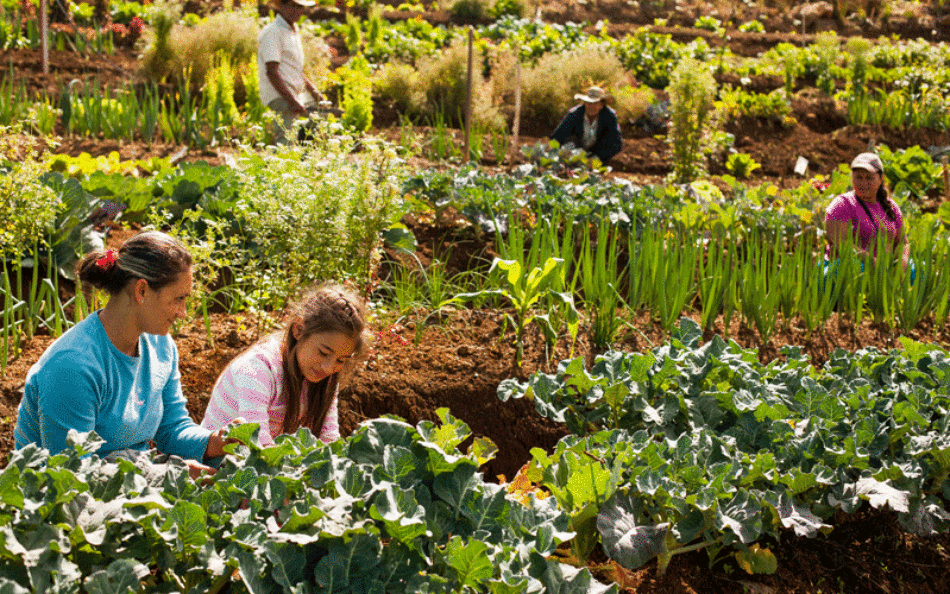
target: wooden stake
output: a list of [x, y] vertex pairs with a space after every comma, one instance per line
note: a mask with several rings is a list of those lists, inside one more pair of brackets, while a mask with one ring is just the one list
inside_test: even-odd
[[[520, 46], [515, 49], [516, 54], [515, 73], [515, 108], [513, 126], [513, 135], [510, 153], [518, 151], [518, 143], [520, 128], [521, 92], [521, 78], [520, 55]], [[514, 154], [511, 154], [511, 162], [514, 162]]]
[[39, 30], [41, 47], [42, 63], [42, 70], [43, 74], [49, 74], [49, 45], [47, 0], [40, 0], [39, 13]]
[[950, 166], [948, 166], [948, 156], [944, 155], [941, 160], [942, 160], [942, 168], [944, 180], [944, 202], [950, 202]]
[[470, 133], [471, 125], [473, 85], [473, 38], [474, 36], [473, 29], [470, 25], [468, 28], [468, 65], [466, 89], [466, 96], [464, 134], [463, 161], [468, 163], [470, 156], [469, 150], [470, 144]]

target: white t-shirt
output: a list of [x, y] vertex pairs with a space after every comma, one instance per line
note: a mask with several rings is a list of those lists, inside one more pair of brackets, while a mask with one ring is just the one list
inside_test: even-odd
[[303, 73], [304, 55], [300, 36], [297, 30], [293, 29], [279, 13], [273, 21], [262, 29], [258, 39], [259, 94], [263, 104], [268, 105], [271, 101], [282, 97], [268, 79], [266, 64], [270, 62], [279, 62], [278, 75], [301, 104], [305, 103], [305, 89]]

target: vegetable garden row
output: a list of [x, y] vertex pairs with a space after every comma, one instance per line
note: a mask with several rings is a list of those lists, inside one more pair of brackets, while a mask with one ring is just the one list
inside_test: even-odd
[[[783, 361], [761, 365], [754, 353], [717, 338], [701, 346], [702, 327], [679, 316], [695, 307], [705, 323], [735, 313], [767, 334], [777, 324], [799, 319], [820, 333], [827, 314], [880, 317], [900, 332], [925, 318], [946, 324], [947, 236], [941, 217], [906, 209], [919, 277], [912, 285], [891, 263], [861, 269], [843, 262], [831, 283], [822, 275], [823, 248], [814, 215], [846, 182], [838, 172], [823, 186], [809, 182], [792, 191], [734, 183], [731, 197], [703, 184], [639, 186], [578, 171], [545, 156], [509, 177], [476, 170], [407, 173], [389, 145], [364, 142], [360, 161], [347, 158], [353, 138], [329, 135], [310, 147], [239, 155], [229, 166], [57, 157], [40, 162], [8, 162], [5, 191], [11, 197], [3, 287], [4, 361], [16, 356], [17, 342], [30, 332], [61, 332], [93, 307], [77, 289], [69, 308], [59, 301], [60, 273], [95, 235], [82, 221], [109, 201], [125, 200], [120, 222], [163, 225], [190, 242], [203, 284], [191, 306], [200, 317], [213, 308], [266, 312], [281, 307], [297, 282], [331, 275], [373, 285], [378, 315], [394, 317], [470, 304], [509, 311], [514, 341], [535, 321], [554, 339], [586, 332], [606, 349], [631, 315], [645, 308], [675, 333], [670, 342], [647, 353], [604, 352], [588, 370], [581, 359], [562, 362], [558, 374], [502, 383], [499, 398], [532, 397], [539, 412], [571, 430], [552, 453], [536, 449], [525, 472], [506, 486], [485, 482], [477, 467], [493, 456], [493, 445], [478, 439], [467, 453], [457, 450], [469, 431], [446, 411], [442, 424], [376, 421], [331, 447], [320, 446], [306, 431], [263, 451], [245, 426], [236, 455], [210, 485], [195, 485], [180, 468], [153, 485], [135, 467], [80, 457], [96, 440], [79, 437], [77, 452], [49, 457], [33, 448], [15, 454], [2, 476], [4, 584], [13, 591], [68, 591], [80, 582], [88, 593], [119, 584], [123, 591], [219, 591], [391, 591], [598, 592], [607, 589], [588, 574], [548, 558], [562, 542], [581, 566], [597, 545], [621, 565], [636, 569], [656, 557], [660, 575], [675, 553], [706, 548], [712, 563], [728, 557], [749, 573], [769, 573], [777, 566], [769, 545], [784, 529], [809, 538], [832, 530], [835, 512], [851, 513], [865, 505], [896, 510], [906, 530], [925, 536], [945, 532], [948, 524], [947, 362], [944, 350], [907, 341], [903, 352], [837, 352], [821, 371], [790, 346]], [[462, 217], [478, 232], [495, 238], [496, 259], [485, 257], [457, 275], [441, 266], [398, 268], [389, 279], [373, 279], [372, 256], [384, 239], [391, 249], [411, 251], [414, 237], [399, 221], [406, 212], [435, 219]], [[910, 207], [917, 187], [899, 192]], [[324, 259], [308, 258], [318, 240]], [[892, 169], [908, 151], [889, 157]], [[324, 184], [309, 183], [316, 171]]]

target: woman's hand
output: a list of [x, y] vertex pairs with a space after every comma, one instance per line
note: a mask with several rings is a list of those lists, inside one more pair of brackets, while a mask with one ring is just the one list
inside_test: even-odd
[[238, 442], [234, 439], [225, 439], [225, 435], [234, 427], [242, 424], [246, 422], [245, 418], [239, 417], [233, 420], [213, 433], [209, 438], [204, 458], [206, 459], [219, 457], [225, 454], [223, 448], [225, 444]]

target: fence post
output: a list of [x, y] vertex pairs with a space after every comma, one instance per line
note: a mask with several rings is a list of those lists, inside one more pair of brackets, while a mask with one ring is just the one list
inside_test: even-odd
[[464, 162], [468, 162], [470, 157], [470, 139], [472, 108], [473, 82], [473, 29], [470, 25], [468, 28], [468, 53], [465, 112], [463, 158]]
[[948, 165], [948, 161], [950, 158], [948, 155], [944, 155], [941, 160], [942, 162], [942, 170], [944, 181], [944, 202], [950, 202], [950, 165]]
[[518, 148], [518, 143], [520, 128], [521, 92], [521, 76], [520, 53], [520, 43], [515, 50], [516, 54], [515, 71], [515, 103], [511, 150], [515, 152], [511, 156], [511, 162], [514, 162], [514, 154], [517, 154]]
[[40, 0], [39, 11], [39, 28], [42, 59], [42, 70], [43, 74], [49, 74], [49, 50], [48, 19], [47, 0]]

